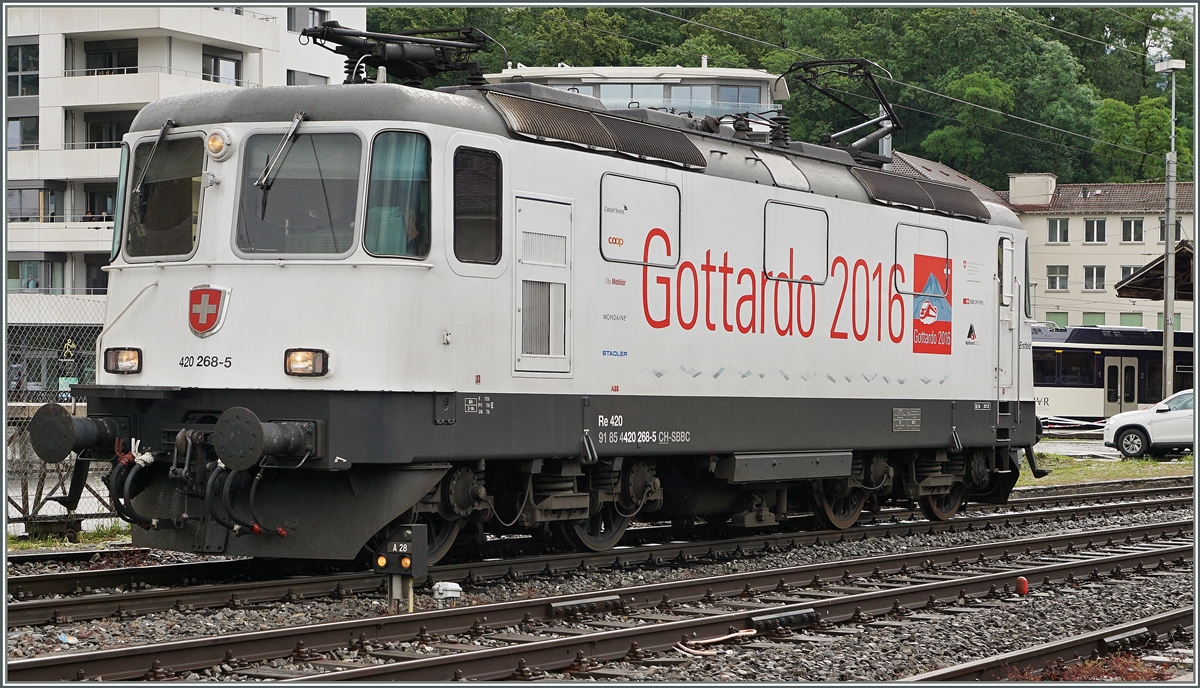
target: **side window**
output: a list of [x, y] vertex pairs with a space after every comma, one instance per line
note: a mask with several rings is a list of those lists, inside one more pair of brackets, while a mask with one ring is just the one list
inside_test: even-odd
[[1056, 355], [1053, 351], [1041, 350], [1035, 350], [1033, 353], [1033, 373], [1035, 385], [1054, 385], [1057, 381], [1057, 359]]
[[828, 243], [828, 217], [824, 211], [772, 201], [767, 203], [765, 215], [764, 270], [771, 279], [818, 284], [824, 284], [828, 277], [829, 256]]
[[679, 263], [681, 195], [678, 187], [668, 183], [632, 178], [609, 173], [601, 178], [600, 252], [603, 260], [671, 268]]
[[1192, 394], [1183, 394], [1169, 401], [1168, 406], [1172, 411], [1187, 410], [1193, 409], [1193, 400], [1194, 398]]
[[430, 144], [422, 134], [403, 132], [383, 132], [377, 136], [374, 142], [368, 194], [364, 243], [367, 251], [375, 255], [425, 258], [429, 255], [431, 234], [430, 217]]
[[500, 157], [494, 152], [463, 147], [456, 150], [454, 158], [454, 254], [460, 262], [495, 264], [500, 261], [502, 242], [502, 167]]

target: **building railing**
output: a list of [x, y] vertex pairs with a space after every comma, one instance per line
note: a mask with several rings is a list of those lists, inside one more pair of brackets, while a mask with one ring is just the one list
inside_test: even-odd
[[106, 149], [119, 148], [122, 142], [118, 140], [116, 141], [84, 142], [70, 142], [64, 143], [64, 149], [69, 150], [94, 149]]
[[748, 111], [761, 112], [780, 109], [780, 106], [760, 103], [746, 103], [703, 100], [686, 100], [662, 98], [600, 98], [607, 109], [646, 108], [660, 109], [675, 114], [689, 114], [696, 119], [708, 115], [720, 116], [728, 114], [743, 113]]
[[83, 223], [96, 223], [94, 229], [112, 229], [113, 218], [105, 214], [100, 215], [78, 214], [69, 215], [57, 214], [38, 215], [34, 214], [24, 214], [8, 209], [7, 220], [11, 223], [62, 223], [66, 222]]
[[7, 150], [39, 150], [39, 143], [24, 143], [26, 144], [10, 145], [8, 146]]
[[222, 6], [211, 8], [214, 10], [244, 16], [263, 21], [274, 23], [277, 21], [277, 17], [263, 14], [247, 10], [241, 7], [234, 7]]
[[92, 69], [70, 70], [64, 70], [64, 76], [70, 77], [147, 73], [160, 73], [181, 76], [249, 88], [255, 88], [261, 85], [244, 79], [231, 79], [213, 75], [178, 69], [159, 66], [139, 66], [135, 67]]
[[73, 296], [86, 295], [104, 295], [108, 292], [106, 287], [16, 287], [11, 285], [6, 287], [6, 292], [12, 294], [40, 294]]

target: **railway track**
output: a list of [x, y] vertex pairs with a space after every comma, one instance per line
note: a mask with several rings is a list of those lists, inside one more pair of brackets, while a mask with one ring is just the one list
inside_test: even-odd
[[1038, 669], [1067, 658], [1073, 660], [1151, 646], [1164, 639], [1189, 639], [1193, 632], [1194, 607], [1189, 606], [1057, 641], [916, 675], [904, 680], [915, 682], [958, 681], [990, 681], [1005, 680], [1009, 671], [1018, 667]]
[[[380, 590], [381, 577], [369, 572], [346, 572], [314, 576], [287, 576], [289, 565], [251, 560], [230, 560], [8, 578], [8, 589], [16, 600], [7, 605], [7, 626], [13, 627], [156, 612], [174, 608], [182, 611], [210, 607], [233, 606], [334, 595], [341, 596]], [[1126, 510], [1180, 509], [1193, 503], [1189, 488], [1160, 488], [1093, 495], [1070, 495], [1027, 498], [1002, 509], [989, 504], [980, 515], [961, 516], [946, 522], [906, 521], [914, 512], [899, 509], [887, 521], [868, 521], [851, 531], [818, 531], [765, 533], [729, 538], [688, 542], [668, 541], [619, 548], [603, 553], [569, 553], [478, 561], [432, 567], [430, 579], [476, 583], [502, 578], [514, 579], [570, 569], [611, 568], [678, 563], [809, 545], [823, 542], [1000, 527], [1017, 523], [1075, 519], [1082, 515], [1122, 513]], [[249, 581], [168, 587], [184, 581], [233, 579], [253, 576]], [[87, 594], [103, 588], [120, 589], [119, 594]], [[672, 531], [648, 528], [666, 541]], [[26, 599], [35, 594], [49, 597]]]
[[[576, 668], [670, 648], [686, 637], [689, 646], [734, 632], [769, 642], [797, 642], [796, 630], [864, 619], [865, 615], [970, 614], [970, 610], [1003, 604], [1004, 589], [1023, 576], [1038, 588], [1115, 578], [1187, 575], [1193, 556], [1191, 521], [999, 541], [943, 549], [657, 583], [623, 589], [336, 622], [81, 653], [9, 661], [8, 678], [15, 681], [47, 681], [101, 677], [108, 681], [170, 675], [222, 665], [249, 678], [308, 680], [449, 680], [453, 678], [496, 679], [520, 673], [563, 669], [582, 659]], [[327, 659], [317, 653], [354, 649], [358, 663]], [[385, 649], [385, 642], [415, 642], [424, 653]], [[274, 660], [278, 666], [255, 664]]]

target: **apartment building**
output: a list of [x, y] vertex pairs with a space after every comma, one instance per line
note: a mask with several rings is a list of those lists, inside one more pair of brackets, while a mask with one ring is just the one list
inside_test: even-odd
[[670, 67], [574, 67], [564, 64], [554, 67], [529, 67], [520, 64], [504, 69], [501, 73], [484, 75], [489, 83], [527, 81], [600, 98], [608, 109], [641, 108], [657, 108], [698, 118], [748, 112], [763, 112], [777, 109], [776, 102], [787, 100], [790, 96], [786, 82], [762, 70], [707, 67], [707, 60], [703, 59], [700, 68]]
[[344, 66], [343, 56], [299, 42], [301, 29], [333, 19], [346, 26], [366, 28], [365, 7], [162, 7], [144, 6], [6, 7], [6, 252], [7, 390], [10, 403], [37, 403], [68, 398], [71, 384], [94, 380], [94, 343], [103, 321], [107, 274], [102, 270], [110, 256], [120, 142], [140, 108], [161, 97], [229, 89], [342, 82]]
[[237, 88], [342, 82], [344, 58], [314, 45], [300, 45], [298, 31], [334, 19], [346, 26], [366, 28], [366, 7], [164, 7], [140, 6], [6, 7], [6, 118], [7, 146], [6, 205], [7, 289], [10, 294], [52, 294], [102, 297], [108, 281], [101, 268], [109, 261], [120, 141], [140, 108], [161, 97]]
[[[1123, 299], [1116, 296], [1114, 284], [1165, 253], [1165, 185], [1161, 183], [1057, 184], [1055, 175], [1047, 173], [1009, 174], [1009, 190], [996, 192], [1016, 211], [1029, 235], [1029, 274], [1035, 319], [1060, 325], [1117, 325], [1163, 329], [1162, 302], [1145, 299]], [[1191, 182], [1177, 185], [1175, 240], [1194, 238], [1194, 188]], [[1176, 305], [1175, 329], [1190, 330], [1194, 319], [1190, 302]]]

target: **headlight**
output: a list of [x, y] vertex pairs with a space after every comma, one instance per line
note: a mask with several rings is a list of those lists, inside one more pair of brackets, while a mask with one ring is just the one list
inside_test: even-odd
[[301, 349], [288, 349], [285, 353], [285, 374], [292, 376], [324, 376], [328, 370], [328, 353], [323, 350]]
[[142, 367], [140, 349], [132, 348], [111, 348], [104, 351], [104, 368], [107, 373], [116, 374], [136, 374], [141, 372]]
[[220, 161], [228, 157], [232, 150], [232, 139], [230, 135], [222, 129], [215, 129], [207, 138], [206, 147], [209, 154], [215, 161]]

